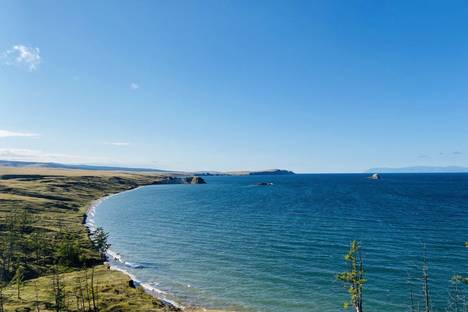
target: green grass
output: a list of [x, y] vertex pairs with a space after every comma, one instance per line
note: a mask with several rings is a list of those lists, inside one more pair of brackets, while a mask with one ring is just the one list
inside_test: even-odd
[[[174, 310], [145, 293], [141, 288], [132, 288], [128, 286], [130, 281], [129, 277], [119, 272], [110, 270], [104, 265], [95, 266], [95, 283], [98, 295], [97, 300], [100, 311], [142, 311], [140, 312], [153, 311], [157, 312], [164, 311], [174, 311]], [[53, 286], [52, 276], [45, 276], [35, 279], [26, 281], [20, 289], [20, 299], [17, 298], [17, 291], [16, 286], [7, 288], [3, 293], [7, 299], [6, 306], [7, 311], [35, 311], [36, 305], [40, 307], [40, 311], [54, 311], [52, 303], [54, 299], [52, 292]], [[77, 291], [76, 286], [80, 281], [83, 286], [87, 277], [88, 283], [90, 283], [91, 268], [87, 270], [80, 270], [62, 274], [60, 278], [65, 287], [67, 311], [78, 311], [77, 305], [77, 300], [75, 295]], [[84, 307], [92, 306], [91, 300], [85, 294]], [[80, 299], [78, 305], [81, 306], [82, 302]]]

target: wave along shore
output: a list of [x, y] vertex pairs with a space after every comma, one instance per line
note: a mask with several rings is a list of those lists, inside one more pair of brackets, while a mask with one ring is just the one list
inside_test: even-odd
[[[109, 249], [106, 252], [107, 263], [112, 270], [118, 271], [123, 273], [130, 277], [135, 286], [139, 286], [143, 288], [145, 292], [168, 305], [185, 311], [196, 312], [200, 311], [213, 312], [222, 312], [226, 310], [216, 310], [201, 308], [187, 307], [171, 299], [167, 298], [168, 293], [140, 280], [124, 268], [118, 265], [119, 264], [125, 267], [135, 268], [139, 268], [140, 265], [125, 261], [122, 257], [119, 252]], [[100, 204], [110, 198], [145, 187], [146, 186], [139, 186], [135, 188], [102, 197], [97, 200], [93, 201], [87, 210], [85, 224], [89, 231], [91, 233], [95, 232], [98, 227], [95, 222], [95, 213]]]

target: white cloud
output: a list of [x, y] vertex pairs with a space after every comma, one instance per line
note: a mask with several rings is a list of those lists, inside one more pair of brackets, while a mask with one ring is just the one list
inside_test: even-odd
[[17, 132], [5, 130], [0, 130], [0, 138], [15, 137], [39, 137], [40, 135], [36, 133], [21, 132]]
[[137, 83], [133, 82], [130, 84], [130, 89], [132, 90], [136, 90], [140, 88], [140, 87]]
[[30, 71], [34, 71], [38, 69], [42, 61], [40, 54], [40, 49], [36, 47], [29, 47], [19, 44], [18, 44], [0, 54], [0, 59], [2, 59], [5, 65], [14, 65], [25, 68]]
[[116, 146], [127, 146], [131, 144], [128, 142], [109, 142], [111, 143], [107, 143], [105, 144]]

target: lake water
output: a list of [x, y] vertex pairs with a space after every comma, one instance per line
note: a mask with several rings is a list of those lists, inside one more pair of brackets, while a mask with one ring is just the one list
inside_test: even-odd
[[[435, 305], [441, 312], [446, 306], [451, 277], [457, 273], [468, 273], [468, 249], [464, 248], [464, 243], [468, 238], [468, 174], [383, 174], [381, 180], [371, 180], [360, 174], [325, 174], [315, 175], [220, 177], [207, 177], [207, 185], [158, 185], [145, 187], [111, 197], [100, 204], [95, 213], [95, 223], [110, 233], [111, 250], [120, 254], [121, 261], [112, 261], [114, 265], [131, 273], [137, 279], [162, 291], [162, 296], [186, 305], [197, 305], [243, 311], [297, 312], [301, 311], [324, 312], [339, 311], [348, 295], [345, 286], [336, 279], [336, 274], [346, 269], [343, 257], [354, 239], [361, 241], [368, 281], [364, 295], [364, 304], [367, 311], [386, 312], [405, 312], [409, 304], [410, 288], [418, 295], [421, 291], [422, 260], [425, 248], [429, 263], [431, 294]], [[262, 181], [273, 182], [273, 186], [255, 186]]]

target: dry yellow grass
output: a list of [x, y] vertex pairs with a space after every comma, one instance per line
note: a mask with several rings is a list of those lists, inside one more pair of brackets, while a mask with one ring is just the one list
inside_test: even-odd
[[47, 200], [42, 198], [38, 198], [29, 196], [16, 195], [12, 194], [8, 194], [0, 193], [0, 200], [6, 200], [23, 201], [38, 202], [40, 203], [47, 202]]
[[[128, 286], [130, 278], [122, 273], [108, 269], [107, 266], [102, 265], [95, 267], [94, 283], [98, 292], [97, 301], [99, 307], [99, 311], [121, 311], [152, 312], [173, 311], [173, 309], [163, 305], [160, 301], [143, 292], [142, 288], [132, 288]], [[50, 275], [27, 281], [20, 288], [20, 298], [18, 299], [16, 286], [14, 285], [5, 289], [4, 294], [7, 299], [6, 305], [7, 311], [24, 311], [28, 309], [35, 311], [37, 305], [42, 312], [50, 312], [55, 311], [51, 303], [53, 302], [53, 277]], [[91, 269], [61, 274], [60, 279], [65, 286], [67, 311], [78, 311], [82, 304], [81, 300], [76, 300], [77, 289], [80, 284], [84, 287], [86, 280], [89, 286], [91, 282], [90, 276], [91, 274]], [[89, 301], [86, 297], [84, 301], [86, 307], [93, 304], [89, 294]]]
[[82, 176], [87, 176], [108, 177], [112, 176], [129, 177], [140, 175], [160, 177], [161, 176], [174, 176], [174, 173], [166, 172], [158, 173], [160, 172], [129, 172], [121, 171], [93, 170], [69, 169], [62, 169], [34, 167], [12, 167], [0, 166], [0, 175], [10, 174], [27, 175], [31, 174], [40, 175], [50, 175], [69, 176], [73, 176], [77, 177]]

